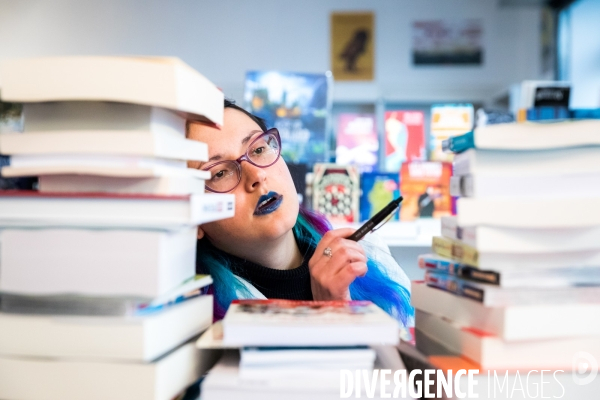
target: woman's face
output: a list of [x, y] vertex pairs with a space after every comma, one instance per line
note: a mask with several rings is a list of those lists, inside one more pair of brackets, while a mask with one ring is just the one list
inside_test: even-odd
[[[258, 241], [277, 239], [289, 232], [295, 224], [299, 209], [298, 197], [289, 171], [283, 159], [279, 158], [275, 164], [265, 168], [259, 168], [245, 161], [241, 163], [242, 169], [241, 180], [236, 188], [229, 192], [235, 196], [235, 217], [205, 224], [199, 228], [199, 237], [205, 234], [216, 247], [233, 254], [239, 254], [242, 246], [252, 246], [257, 252], [261, 249], [254, 246]], [[224, 124], [221, 130], [200, 124], [190, 124], [187, 138], [207, 143], [209, 152], [209, 161], [205, 163], [193, 161], [188, 162], [188, 167], [200, 169], [221, 160], [235, 160], [245, 153], [252, 141], [262, 133], [261, 128], [250, 118], [240, 111], [227, 107], [224, 112]], [[275, 201], [269, 201], [267, 206], [259, 206], [267, 198], [273, 196], [273, 192], [282, 196], [278, 207]]]

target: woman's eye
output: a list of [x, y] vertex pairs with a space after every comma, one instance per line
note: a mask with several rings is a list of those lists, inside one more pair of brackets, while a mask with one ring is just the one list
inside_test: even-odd
[[253, 150], [254, 155], [255, 154], [259, 155], [263, 153], [264, 151], [264, 147], [259, 147]]
[[228, 175], [228, 171], [226, 170], [220, 170], [212, 175], [211, 180], [212, 182], [222, 179]]

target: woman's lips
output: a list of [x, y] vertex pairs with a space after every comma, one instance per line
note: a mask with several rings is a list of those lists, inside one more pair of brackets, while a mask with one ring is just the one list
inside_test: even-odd
[[269, 214], [273, 212], [278, 209], [282, 202], [283, 198], [284, 197], [276, 192], [273, 191], [261, 196], [258, 201], [253, 215], [264, 215]]

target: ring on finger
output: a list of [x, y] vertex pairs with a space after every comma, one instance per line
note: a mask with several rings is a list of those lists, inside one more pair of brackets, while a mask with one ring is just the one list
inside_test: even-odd
[[329, 247], [328, 247], [324, 249], [323, 254], [324, 255], [330, 258], [332, 257], [332, 249]]

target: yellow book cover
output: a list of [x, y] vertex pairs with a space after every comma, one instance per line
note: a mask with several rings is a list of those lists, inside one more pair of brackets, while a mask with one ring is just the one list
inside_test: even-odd
[[450, 258], [460, 263], [475, 267], [479, 267], [478, 258], [478, 251], [474, 248], [459, 241], [452, 240], [444, 237], [433, 237], [432, 246], [433, 251], [440, 256]]

